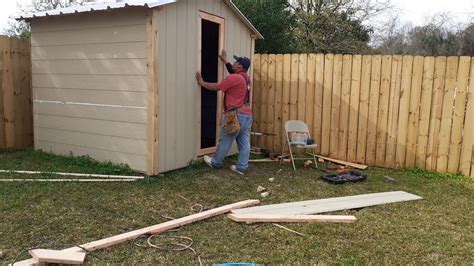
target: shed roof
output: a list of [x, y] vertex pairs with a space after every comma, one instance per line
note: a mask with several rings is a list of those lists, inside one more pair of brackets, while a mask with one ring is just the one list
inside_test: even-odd
[[[150, 8], [154, 8], [165, 5], [177, 2], [181, 0], [125, 0], [121, 2], [103, 2], [85, 5], [75, 6], [33, 13], [23, 14], [17, 16], [16, 19], [19, 20], [29, 20], [42, 17], [61, 16], [80, 13], [84, 13], [91, 12], [114, 9], [119, 9], [128, 7], [139, 6]], [[236, 16], [255, 34], [258, 39], [264, 39], [260, 32], [256, 29], [231, 0], [223, 0], [225, 4], [229, 6]]]

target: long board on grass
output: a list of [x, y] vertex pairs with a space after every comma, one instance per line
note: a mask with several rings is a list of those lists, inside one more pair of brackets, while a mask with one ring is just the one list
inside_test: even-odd
[[266, 214], [281, 215], [302, 215], [322, 213], [343, 210], [360, 208], [390, 203], [417, 200], [422, 199], [422, 197], [402, 191], [393, 191], [391, 192], [387, 192], [367, 194], [351, 196], [330, 198], [315, 200], [277, 204], [232, 210], [232, 213], [237, 214], [257, 214], [262, 215]]

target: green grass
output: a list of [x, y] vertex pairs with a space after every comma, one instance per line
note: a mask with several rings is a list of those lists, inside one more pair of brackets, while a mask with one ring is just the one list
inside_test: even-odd
[[[290, 166], [276, 163], [252, 165], [248, 176], [240, 176], [228, 170], [232, 157], [224, 170], [212, 170], [199, 163], [182, 170], [132, 183], [0, 183], [0, 248], [5, 254], [0, 264], [10, 263], [22, 251], [35, 245], [61, 248], [84, 243], [166, 221], [163, 216], [182, 217], [193, 213], [190, 207], [198, 202], [208, 209], [250, 198], [260, 198], [255, 188], [259, 185], [269, 188], [271, 195], [261, 201], [266, 204], [359, 194], [402, 190], [422, 196], [423, 200], [390, 204], [336, 213], [355, 215], [359, 220], [353, 224], [315, 223], [311, 224], [284, 224], [290, 228], [306, 235], [302, 237], [268, 224], [247, 225], [233, 222], [223, 215], [184, 226], [178, 231], [165, 234], [193, 237], [194, 247], [206, 264], [241, 261], [272, 264], [323, 263], [351, 265], [358, 264], [472, 264], [474, 260], [474, 204], [474, 180], [458, 175], [442, 175], [417, 169], [401, 171], [373, 168], [363, 172], [369, 175], [366, 182], [341, 185], [333, 185], [320, 181], [321, 171], [300, 169], [294, 173]], [[98, 163], [87, 158], [62, 157], [29, 150], [0, 152], [0, 169], [42, 170], [112, 174], [131, 174], [129, 167]], [[137, 247], [127, 243], [91, 253], [87, 257], [86, 263], [165, 264], [196, 264], [197, 260], [191, 251], [167, 252], [149, 248]], [[382, 179], [386, 174], [397, 180], [387, 183]], [[275, 177], [277, 181], [270, 183], [268, 177]], [[11, 174], [3, 174], [0, 178], [10, 178]]]

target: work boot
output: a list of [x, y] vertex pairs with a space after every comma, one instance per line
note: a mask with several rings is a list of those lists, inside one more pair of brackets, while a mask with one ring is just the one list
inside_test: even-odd
[[214, 168], [214, 166], [212, 164], [212, 160], [213, 158], [207, 155], [206, 154], [203, 158], [203, 160], [209, 167]]
[[232, 165], [231, 168], [231, 170], [241, 175], [245, 175], [246, 174], [242, 172], [237, 169], [236, 165]]

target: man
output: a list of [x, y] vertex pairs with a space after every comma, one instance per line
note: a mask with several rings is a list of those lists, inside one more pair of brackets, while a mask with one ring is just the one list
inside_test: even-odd
[[[244, 176], [248, 169], [248, 162], [250, 155], [250, 132], [252, 124], [252, 113], [250, 101], [251, 97], [251, 81], [248, 72], [250, 65], [250, 58], [234, 56], [235, 64], [228, 63], [225, 51], [219, 56], [225, 63], [230, 75], [219, 83], [213, 83], [205, 82], [199, 72], [196, 73], [196, 78], [199, 85], [206, 89], [214, 91], [222, 91], [224, 94], [224, 112], [236, 109], [238, 121], [240, 126], [240, 131], [235, 134], [226, 134], [222, 127], [221, 134], [215, 157], [204, 156], [204, 162], [212, 168], [218, 168], [222, 167], [223, 161], [230, 149], [235, 138], [237, 142], [239, 153], [237, 164], [231, 166], [231, 170]], [[221, 125], [224, 125], [224, 120]]]

